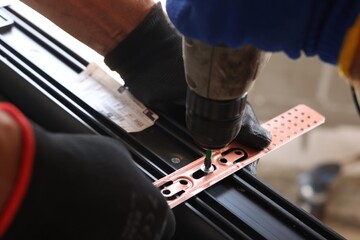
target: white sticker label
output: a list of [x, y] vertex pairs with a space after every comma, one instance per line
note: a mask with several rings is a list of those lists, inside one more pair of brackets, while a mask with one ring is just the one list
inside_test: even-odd
[[123, 86], [95, 63], [90, 63], [84, 71], [80, 73], [76, 80], [72, 82], [71, 86], [67, 86], [71, 91], [90, 106], [111, 120], [126, 131], [129, 132], [139, 132], [153, 125], [158, 118], [156, 114], [146, 107], [130, 93], [128, 89]]
[[4, 7], [9, 5], [15, 1], [11, 0], [0, 0], [0, 7]]

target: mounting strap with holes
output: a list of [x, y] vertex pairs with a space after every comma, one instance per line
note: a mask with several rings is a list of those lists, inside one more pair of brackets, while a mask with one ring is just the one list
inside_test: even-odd
[[184, 167], [154, 182], [154, 185], [159, 188], [171, 208], [176, 206], [223, 179], [249, 164], [253, 162], [301, 135], [324, 123], [325, 118], [314, 110], [304, 105], [299, 105], [261, 125], [272, 133], [272, 141], [268, 148], [258, 151], [246, 147], [234, 142], [222, 149], [213, 152], [213, 160], [214, 172], [207, 175], [200, 169], [204, 161], [205, 156], [198, 159]]

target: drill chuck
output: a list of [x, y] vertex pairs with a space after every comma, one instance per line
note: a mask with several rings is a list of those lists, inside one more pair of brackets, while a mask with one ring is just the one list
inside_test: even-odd
[[269, 58], [269, 55], [259, 50], [252, 46], [246, 46], [239, 49], [233, 49], [222, 46], [212, 46], [200, 41], [191, 39], [184, 39], [183, 47], [184, 55], [184, 63], [188, 88], [186, 107], [186, 122], [190, 133], [195, 141], [202, 147], [206, 149], [216, 149], [224, 147], [232, 141], [236, 137], [240, 130], [247, 94], [251, 88], [260, 70]]
[[203, 97], [188, 89], [187, 97], [186, 116], [186, 124], [193, 138], [197, 144], [206, 149], [217, 149], [222, 148], [232, 141], [236, 137], [240, 130], [242, 117], [246, 102], [246, 95], [232, 100], [215, 100]]

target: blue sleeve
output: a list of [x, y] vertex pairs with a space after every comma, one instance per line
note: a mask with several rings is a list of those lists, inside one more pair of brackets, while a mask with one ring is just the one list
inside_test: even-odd
[[298, 58], [302, 51], [308, 56], [319, 55], [324, 61], [335, 64], [337, 63], [338, 55], [348, 28], [352, 25], [360, 10], [360, 1], [356, 0], [240, 0], [167, 0], [167, 9], [170, 19], [179, 31], [187, 37], [198, 39], [213, 44], [224, 44], [236, 48], [247, 44], [251, 44], [265, 51], [284, 51], [290, 58]]

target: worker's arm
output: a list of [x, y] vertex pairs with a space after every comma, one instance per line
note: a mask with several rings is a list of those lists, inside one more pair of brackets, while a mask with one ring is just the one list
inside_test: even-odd
[[360, 11], [360, 1], [356, 0], [300, 0], [221, 0], [211, 0], [207, 1], [197, 0], [167, 0], [167, 9], [170, 18], [179, 31], [188, 37], [202, 40], [211, 44], [226, 44], [231, 47], [240, 47], [246, 44], [251, 44], [266, 51], [284, 51], [290, 58], [298, 58], [302, 52], [309, 56], [317, 55], [325, 62], [338, 65], [342, 73], [349, 78], [360, 81], [358, 77], [360, 70], [355, 57], [359, 54], [360, 32], [360, 20], [356, 21]]
[[[164, 198], [143, 173], [138, 169], [129, 153], [122, 144], [110, 138], [92, 135], [59, 134], [49, 133], [38, 126], [30, 123], [14, 105], [1, 103], [0, 108], [0, 126], [7, 141], [0, 140], [1, 156], [0, 161], [1, 171], [0, 184], [5, 187], [7, 192], [1, 191], [0, 200], [2, 204], [0, 210], [0, 239], [101, 239], [105, 237], [109, 239], [167, 239], [172, 236], [174, 229], [174, 221], [173, 216]], [[9, 145], [13, 143], [16, 148]]]
[[54, 22], [66, 31], [76, 38], [89, 46], [102, 55], [105, 55], [120, 42], [125, 39], [130, 32], [134, 30], [137, 26], [151, 10], [154, 5], [154, 0], [75, 0], [22, 0], [22, 1]]

